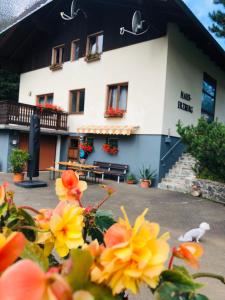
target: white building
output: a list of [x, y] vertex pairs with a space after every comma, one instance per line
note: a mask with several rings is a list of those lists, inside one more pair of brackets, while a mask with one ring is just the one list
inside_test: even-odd
[[[156, 170], [159, 180], [177, 159], [183, 150], [183, 146], [178, 141], [179, 137], [176, 131], [176, 124], [180, 119], [185, 124], [196, 124], [202, 114], [212, 120], [216, 118], [225, 122], [225, 55], [223, 50], [210, 35], [181, 0], [162, 1], [158, 0], [123, 0], [122, 5], [120, 0], [85, 0], [79, 3], [88, 18], [81, 13], [73, 21], [64, 21], [60, 15], [61, 11], [69, 12], [71, 0], [53, 1], [34, 12], [1, 34], [0, 39], [0, 60], [3, 65], [18, 69], [21, 74], [19, 102], [31, 105], [50, 103], [61, 107], [68, 114], [68, 131], [62, 130], [43, 132], [42, 152], [51, 158], [47, 163], [52, 165], [56, 161], [77, 158], [80, 135], [94, 145], [94, 152], [88, 156], [89, 162], [100, 161], [128, 164], [132, 172], [136, 173], [142, 165], [149, 166]], [[143, 30], [148, 29], [146, 33], [137, 36], [127, 33], [120, 35], [121, 26], [131, 31], [132, 14], [137, 10], [142, 11], [142, 17], [146, 20]], [[10, 141], [12, 134], [12, 125], [3, 123], [0, 138], [0, 145], [8, 139], [9, 146], [7, 152], [11, 150]], [[13, 126], [13, 135], [19, 135], [18, 141], [21, 148], [26, 147], [26, 134], [22, 133], [26, 128], [21, 125]], [[111, 155], [101, 150], [104, 143], [118, 147], [118, 154]], [[110, 112], [121, 116], [109, 116]], [[0, 156], [0, 161], [7, 158]], [[46, 161], [41, 164], [46, 167]], [[174, 151], [170, 152], [172, 146]]]

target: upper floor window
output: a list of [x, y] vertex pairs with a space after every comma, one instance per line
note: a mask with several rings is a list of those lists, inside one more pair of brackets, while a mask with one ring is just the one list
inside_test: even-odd
[[61, 46], [54, 47], [52, 50], [52, 63], [53, 67], [55, 65], [62, 65], [64, 61], [64, 45], [59, 45]]
[[87, 41], [86, 57], [88, 60], [95, 59], [99, 59], [101, 54], [103, 51], [103, 39], [104, 37], [103, 32], [99, 32], [88, 36]]
[[79, 89], [81, 90], [74, 90], [70, 91], [70, 98], [69, 109], [69, 113], [74, 114], [80, 114], [84, 113], [85, 95], [85, 90], [83, 89]]
[[74, 40], [73, 42], [72, 40], [71, 47], [71, 61], [75, 61], [79, 59], [80, 47], [80, 41], [78, 40]]
[[215, 110], [216, 90], [216, 81], [208, 75], [205, 72], [204, 75], [203, 82], [202, 97], [202, 101], [201, 112], [202, 116], [206, 118], [209, 122], [212, 122], [214, 119]]
[[126, 111], [127, 104], [128, 88], [128, 83], [119, 83], [121, 84], [110, 85], [108, 86], [107, 101], [107, 110], [110, 109]]
[[39, 95], [37, 97], [37, 104], [40, 105], [53, 104], [53, 93], [49, 94]]

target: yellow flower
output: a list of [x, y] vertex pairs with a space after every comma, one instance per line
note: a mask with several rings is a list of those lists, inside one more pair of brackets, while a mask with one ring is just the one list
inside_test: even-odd
[[87, 183], [84, 181], [80, 181], [79, 179], [79, 175], [73, 171], [71, 170], [67, 170], [62, 173], [62, 174], [61, 178], [56, 179], [56, 193], [59, 199], [59, 200], [64, 201], [68, 200], [71, 201], [75, 201], [80, 203], [80, 200], [84, 191], [87, 189]]
[[54, 211], [50, 221], [50, 229], [55, 239], [55, 249], [59, 256], [63, 257], [68, 254], [70, 249], [73, 249], [83, 245], [84, 244], [82, 233], [84, 225], [83, 218], [83, 211], [85, 210], [71, 203], [61, 202]]
[[130, 224], [125, 211], [122, 207], [121, 209], [124, 215], [124, 219], [120, 219], [117, 223], [111, 226], [106, 233], [104, 239], [106, 247], [92, 269], [91, 274], [92, 281], [99, 283], [103, 283], [109, 286], [112, 290], [114, 295], [119, 293], [126, 289], [131, 290], [135, 295], [138, 291], [141, 283], [147, 283], [151, 288], [155, 288], [159, 281], [159, 277], [164, 268], [164, 264], [168, 257], [169, 251], [169, 246], [167, 242], [168, 234], [158, 237], [159, 231], [160, 229], [158, 224], [149, 222], [145, 220], [145, 217], [147, 210], [137, 218], [133, 227]]

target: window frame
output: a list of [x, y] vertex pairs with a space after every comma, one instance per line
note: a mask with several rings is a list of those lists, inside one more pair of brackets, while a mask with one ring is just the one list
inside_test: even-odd
[[95, 55], [93, 54], [98, 54], [100, 57], [103, 52], [104, 38], [104, 31], [100, 31], [92, 34], [90, 34], [87, 36], [86, 51], [86, 57], [91, 54], [90, 51], [90, 38], [92, 37], [96, 37], [97, 40], [99, 36], [102, 35], [103, 35], [103, 40], [102, 51], [100, 52], [98, 52], [98, 42], [96, 42], [96, 53], [92, 54]]
[[93, 147], [94, 147], [94, 137], [88, 136], [84, 136], [84, 142], [87, 143]]
[[[57, 66], [55, 65], [59, 66], [63, 65], [64, 61], [62, 53], [62, 49], [64, 49], [64, 54], [65, 52], [65, 44], [60, 44], [62, 45], [58, 45], [52, 48], [52, 55], [51, 66]], [[60, 61], [58, 64], [56, 61], [56, 51], [57, 49], [61, 49], [60, 54]]]
[[[80, 57], [80, 39], [76, 39], [72, 41], [71, 44], [70, 60], [71, 62], [76, 61], [78, 61]], [[78, 59], [75, 58], [75, 54], [77, 46], [78, 43], [79, 45], [79, 50]]]
[[[202, 91], [201, 111], [201, 116], [207, 115], [208, 118], [210, 118], [212, 117], [213, 122], [215, 118], [215, 115], [216, 102], [217, 88], [217, 81], [205, 72], [203, 74]], [[209, 112], [203, 109], [202, 105], [203, 101], [204, 94], [208, 96], [209, 97], [214, 100], [213, 111], [211, 112]], [[205, 90], [204, 89], [204, 82], [208, 82], [207, 83], [215, 88], [215, 92], [213, 96], [210, 94]]]
[[[85, 88], [80, 88], [82, 89], [78, 89], [70, 90], [69, 93], [69, 112], [67, 112], [71, 115], [80, 115], [84, 114], [84, 111], [83, 112], [79, 112], [79, 110], [77, 110], [79, 108], [80, 100], [80, 92], [83, 91], [84, 91], [84, 108], [85, 110], [85, 95], [86, 93]], [[78, 92], [79, 94], [79, 98], [76, 104], [76, 108], [76, 112], [72, 112], [72, 97], [73, 93], [72, 95], [73, 92]]]
[[[48, 94], [44, 94], [36, 95], [36, 105], [44, 105], [48, 104], [47, 99], [48, 96], [52, 96], [53, 101], [52, 102], [51, 104], [55, 103], [54, 102], [54, 93], [46, 93]], [[44, 103], [42, 104], [39, 103], [39, 99], [40, 97], [44, 97]]]
[[[106, 144], [110, 145], [110, 147], [114, 147], [118, 149], [119, 147], [119, 138], [110, 137], [106, 137]], [[111, 141], [115, 141], [116, 143], [115, 144]]]
[[111, 107], [110, 104], [111, 93], [110, 88], [115, 87], [117, 87], [117, 92], [116, 103], [116, 107], [112, 107], [115, 109], [120, 109], [118, 105], [119, 103], [120, 93], [121, 87], [127, 86], [126, 104], [126, 109], [125, 107], [124, 112], [127, 112], [128, 93], [129, 83], [127, 82], [120, 82], [122, 83], [111, 84], [107, 85], [107, 89], [106, 102], [106, 111]]

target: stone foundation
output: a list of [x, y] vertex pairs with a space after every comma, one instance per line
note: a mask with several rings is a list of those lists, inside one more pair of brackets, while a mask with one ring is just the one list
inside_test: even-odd
[[200, 179], [198, 179], [193, 181], [193, 184], [197, 185], [201, 190], [202, 194], [202, 197], [207, 199], [212, 200], [220, 201], [225, 203], [225, 185], [224, 183], [216, 182], [208, 180]]

